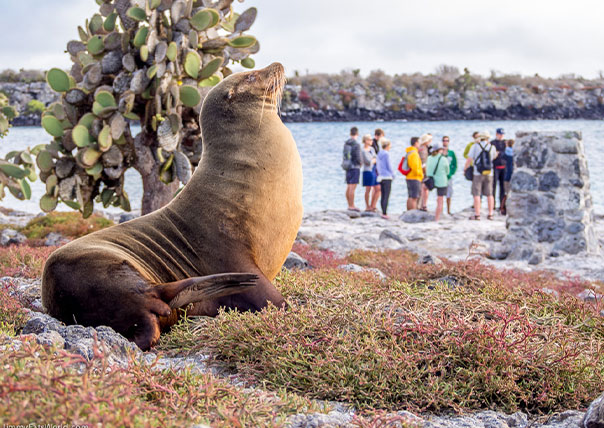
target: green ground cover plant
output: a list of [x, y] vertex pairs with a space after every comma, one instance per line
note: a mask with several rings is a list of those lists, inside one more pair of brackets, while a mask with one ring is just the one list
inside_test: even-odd
[[102, 229], [114, 225], [113, 221], [99, 215], [94, 214], [87, 218], [83, 218], [81, 214], [77, 212], [53, 212], [43, 216], [34, 218], [20, 231], [32, 240], [43, 239], [51, 232], [57, 232], [68, 238], [76, 238]]
[[[601, 303], [586, 303], [572, 296], [578, 281], [560, 280], [546, 273], [509, 273], [473, 261], [435, 265], [417, 265], [414, 256], [396, 250], [379, 253], [358, 251], [351, 254], [348, 260], [383, 269], [392, 278], [382, 281], [370, 272], [347, 273], [332, 269], [284, 273], [276, 280], [291, 306], [287, 311], [270, 308], [258, 314], [222, 313], [215, 319], [199, 319], [182, 323], [163, 339], [162, 349], [179, 351], [209, 349], [215, 362], [228, 365], [252, 381], [261, 382], [268, 388], [283, 388], [310, 398], [347, 401], [363, 409], [404, 409], [412, 411], [461, 411], [481, 408], [546, 413], [587, 406], [604, 388], [604, 318], [598, 315]], [[559, 296], [540, 291], [545, 285], [561, 292]]]

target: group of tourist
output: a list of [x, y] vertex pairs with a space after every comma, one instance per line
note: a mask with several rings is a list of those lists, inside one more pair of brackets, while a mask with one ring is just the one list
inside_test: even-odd
[[[438, 221], [442, 215], [446, 199], [447, 214], [451, 215], [451, 201], [453, 194], [453, 177], [457, 170], [457, 158], [453, 150], [449, 150], [450, 136], [443, 136], [441, 141], [434, 142], [431, 134], [427, 133], [417, 137], [412, 137], [398, 166], [398, 171], [405, 176], [408, 194], [407, 210], [419, 209], [427, 212], [427, 202], [431, 191], [436, 190], [437, 202], [434, 220]], [[377, 213], [377, 203], [379, 198], [382, 218], [388, 219], [388, 204], [392, 186], [392, 182], [395, 177], [390, 156], [391, 141], [385, 137], [385, 132], [381, 129], [376, 129], [373, 137], [368, 134], [363, 136], [360, 145], [358, 127], [351, 127], [350, 136], [344, 146], [342, 167], [346, 172], [346, 197], [349, 211], [361, 211], [354, 204], [356, 186], [361, 182], [365, 190], [364, 198], [366, 206], [365, 211]], [[482, 196], [486, 197], [488, 206], [488, 219], [493, 219], [494, 203], [497, 187], [499, 187], [499, 209], [502, 215], [506, 215], [506, 201], [513, 169], [513, 148], [514, 140], [504, 140], [504, 129], [498, 128], [494, 140], [490, 141], [490, 135], [488, 131], [473, 133], [473, 139], [464, 149], [464, 174], [467, 179], [472, 181], [472, 194], [474, 201], [474, 213], [470, 220], [480, 220]]]

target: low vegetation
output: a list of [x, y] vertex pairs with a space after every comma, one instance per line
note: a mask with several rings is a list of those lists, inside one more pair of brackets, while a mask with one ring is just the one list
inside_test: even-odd
[[[209, 349], [215, 362], [227, 365], [253, 380], [275, 389], [284, 388], [310, 398], [349, 401], [361, 408], [404, 409], [415, 411], [461, 411], [480, 408], [546, 413], [587, 406], [604, 388], [604, 318], [599, 316], [600, 304], [583, 303], [569, 292], [578, 287], [577, 282], [557, 280], [546, 274], [514, 274], [498, 271], [477, 262], [448, 263], [424, 266], [417, 265], [412, 255], [398, 251], [381, 252], [354, 252], [348, 260], [382, 269], [392, 277], [384, 282], [370, 272], [349, 273], [328, 269], [282, 274], [278, 281], [291, 306], [287, 311], [271, 308], [259, 314], [222, 313], [219, 317], [185, 322], [163, 339], [163, 349], [175, 351]], [[562, 292], [559, 296], [542, 289], [545, 285]]]
[[[180, 426], [199, 421], [217, 426], [280, 426], [290, 414], [320, 410], [314, 399], [349, 402], [361, 410], [353, 424], [367, 426], [406, 421], [391, 411], [399, 410], [443, 412], [494, 409], [512, 412], [519, 410], [539, 414], [586, 407], [604, 388], [604, 317], [599, 316], [603, 304], [584, 302], [573, 296], [584, 288], [597, 286], [573, 278], [559, 279], [543, 272], [525, 273], [498, 270], [474, 260], [419, 266], [413, 254], [399, 251], [355, 251], [343, 259], [328, 251], [297, 244], [295, 250], [310, 260], [314, 270], [282, 272], [276, 281], [291, 305], [286, 311], [271, 307], [258, 314], [223, 312], [216, 318], [194, 318], [184, 321], [164, 335], [156, 352], [167, 356], [209, 351], [212, 363], [238, 371], [240, 379], [260, 389], [242, 389], [210, 375], [186, 371], [163, 371], [133, 362], [129, 368], [106, 367], [106, 360], [100, 356], [91, 363], [63, 351], [44, 348], [22, 337], [23, 344], [0, 353], [0, 398], [0, 413], [7, 422], [54, 420], [109, 425], [140, 426]], [[42, 264], [52, 249], [15, 246], [0, 251], [1, 275], [39, 277]], [[11, 295], [12, 281], [4, 281], [0, 294], [0, 333], [14, 335], [21, 330], [24, 320], [23, 304]], [[354, 263], [379, 269], [389, 276], [384, 281], [371, 272], [350, 273], [335, 269], [340, 263]], [[21, 405], [34, 401], [36, 406]]]
[[20, 349], [0, 353], [0, 364], [3, 368], [0, 374], [0, 413], [4, 422], [8, 424], [19, 424], [25, 421], [56, 421], [93, 426], [127, 426], [146, 427], [189, 426], [193, 423], [204, 423], [219, 427], [265, 426], [280, 426], [288, 415], [308, 410], [315, 410], [308, 400], [286, 392], [270, 393], [259, 390], [243, 390], [213, 376], [189, 371], [156, 370], [153, 366], [133, 363], [128, 368], [108, 367], [105, 359], [100, 354], [91, 363], [82, 357], [59, 350], [49, 349], [25, 340]]
[[21, 231], [25, 235], [32, 240], [45, 238], [51, 232], [59, 233], [68, 238], [76, 238], [102, 229], [110, 226], [114, 224], [111, 220], [96, 214], [84, 219], [79, 212], [51, 212], [46, 215], [32, 219]]

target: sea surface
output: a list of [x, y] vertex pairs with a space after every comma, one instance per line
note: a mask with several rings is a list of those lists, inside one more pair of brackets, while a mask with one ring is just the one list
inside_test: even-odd
[[[595, 211], [604, 214], [604, 121], [576, 120], [539, 120], [535, 121], [460, 121], [418, 122], [290, 123], [286, 124], [296, 140], [303, 164], [304, 178], [303, 200], [305, 211], [309, 212], [330, 209], [346, 209], [344, 172], [341, 168], [342, 148], [352, 126], [358, 126], [361, 135], [372, 134], [375, 128], [382, 128], [392, 143], [391, 158], [395, 170], [411, 137], [429, 132], [439, 141], [444, 134], [451, 138], [451, 148], [456, 152], [458, 160], [458, 170], [454, 178], [453, 211], [458, 211], [471, 206], [470, 183], [463, 178], [463, 150], [475, 131], [488, 130], [493, 136], [497, 127], [504, 127], [507, 138], [514, 138], [516, 131], [581, 131], [588, 160]], [[5, 139], [0, 140], [0, 157], [12, 150], [22, 149], [51, 141], [49, 137], [41, 127], [13, 127]], [[44, 193], [44, 184], [37, 180], [32, 186], [32, 201], [19, 201], [8, 194], [0, 205], [29, 212], [39, 212], [39, 199]], [[389, 206], [389, 213], [395, 215], [404, 211], [407, 194], [404, 177], [396, 171]], [[137, 172], [131, 168], [126, 175], [126, 187], [133, 210], [140, 209], [142, 192], [142, 184]], [[357, 206], [364, 210], [364, 189], [358, 185], [355, 202]], [[432, 191], [428, 207], [434, 209], [436, 196]], [[267, 152], [271, 150], [271, 141], [265, 141]], [[70, 210], [65, 205], [59, 205], [59, 210]]]

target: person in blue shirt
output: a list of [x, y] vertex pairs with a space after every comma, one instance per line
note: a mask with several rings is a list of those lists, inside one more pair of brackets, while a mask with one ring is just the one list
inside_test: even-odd
[[381, 198], [382, 218], [389, 219], [387, 212], [388, 202], [390, 194], [392, 181], [394, 177], [389, 151], [391, 147], [391, 142], [385, 138], [381, 138], [379, 141], [382, 149], [377, 156], [377, 163], [378, 181], [380, 182], [381, 194]]

